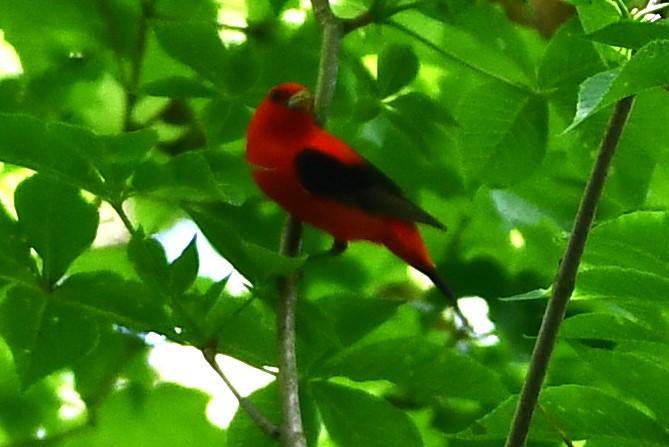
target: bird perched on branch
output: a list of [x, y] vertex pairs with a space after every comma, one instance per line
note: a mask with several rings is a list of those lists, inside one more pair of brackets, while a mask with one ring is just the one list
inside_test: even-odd
[[247, 133], [246, 159], [251, 166], [254, 180], [265, 194], [298, 219], [334, 236], [333, 252], [343, 252], [349, 241], [366, 240], [383, 245], [409, 265], [426, 275], [443, 294], [451, 301], [463, 323], [468, 324], [458, 308], [456, 297], [441, 275], [437, 271], [417, 228], [417, 222], [445, 230], [444, 226], [432, 216], [408, 199], [394, 182], [340, 139], [323, 129], [317, 124], [313, 109], [313, 97], [307, 88], [297, 83], [282, 83], [271, 89], [252, 117]]

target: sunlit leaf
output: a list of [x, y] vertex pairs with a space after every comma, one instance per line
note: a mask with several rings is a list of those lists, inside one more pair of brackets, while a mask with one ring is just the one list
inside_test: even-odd
[[336, 442], [341, 445], [390, 446], [399, 446], [406, 447], [423, 445], [418, 431], [407, 415], [384, 399], [372, 395], [363, 391], [326, 381], [310, 382], [309, 389], [319, 409], [329, 433]]

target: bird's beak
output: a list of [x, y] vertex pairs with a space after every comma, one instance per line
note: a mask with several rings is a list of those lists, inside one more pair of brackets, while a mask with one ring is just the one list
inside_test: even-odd
[[298, 92], [292, 95], [288, 100], [287, 104], [289, 108], [294, 109], [299, 109], [312, 110], [314, 100], [313, 96], [309, 90], [305, 89]]

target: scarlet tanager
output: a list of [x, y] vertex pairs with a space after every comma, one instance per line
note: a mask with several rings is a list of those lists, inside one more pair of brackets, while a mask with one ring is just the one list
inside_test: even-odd
[[317, 124], [313, 110], [313, 98], [308, 89], [298, 83], [282, 83], [271, 89], [252, 117], [247, 133], [246, 159], [251, 166], [254, 180], [265, 194], [298, 219], [332, 235], [335, 240], [333, 251], [344, 251], [348, 241], [365, 240], [383, 245], [411, 266], [426, 275], [452, 303], [466, 325], [466, 321], [457, 308], [456, 297], [443, 278], [439, 275], [417, 228], [416, 223], [426, 224], [444, 230], [444, 226], [433, 217], [408, 199], [394, 182], [340, 139], [323, 129]]

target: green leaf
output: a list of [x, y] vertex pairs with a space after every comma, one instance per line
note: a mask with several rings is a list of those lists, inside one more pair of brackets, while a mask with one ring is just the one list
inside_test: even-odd
[[112, 195], [121, 195], [126, 188], [126, 182], [131, 176], [158, 140], [157, 133], [150, 128], [137, 131], [124, 133], [116, 135], [107, 135], [100, 137], [103, 143], [100, 153], [89, 152], [91, 161], [96, 166], [103, 177]]
[[587, 447], [663, 447], [664, 444], [642, 441], [635, 439], [627, 439], [618, 437], [606, 436], [597, 436], [589, 439], [587, 443]]
[[592, 436], [600, 435], [617, 436], [622, 438], [644, 440], [654, 442], [669, 442], [669, 435], [658, 423], [636, 407], [621, 399], [598, 389], [577, 385], [564, 385], [564, 386], [548, 388], [541, 394], [540, 401], [550, 416], [555, 419], [556, 423], [560, 427], [574, 439], [585, 439]]
[[150, 237], [137, 236], [133, 236], [127, 247], [128, 253], [128, 257], [133, 264], [138, 275], [144, 282], [155, 290], [166, 291], [169, 286], [170, 274], [166, 255], [163, 246], [156, 240]]
[[[265, 447], [280, 444], [259, 428], [257, 423], [251, 420], [246, 411], [239, 408], [227, 429], [228, 439], [227, 447]], [[282, 415], [279, 391], [276, 380], [268, 385], [253, 392], [247, 398], [259, 411], [266, 418], [275, 425], [280, 425]], [[303, 424], [308, 446], [317, 445], [321, 424], [316, 414], [315, 406], [308, 395], [301, 393], [300, 398], [300, 404]]]
[[499, 297], [500, 301], [508, 302], [523, 301], [533, 301], [537, 300], [544, 301], [549, 297], [549, 290], [541, 288], [539, 289], [535, 289], [527, 292], [512, 296], [508, 297]]
[[391, 317], [402, 303], [388, 300], [367, 299], [358, 295], [344, 295], [338, 294], [324, 297], [319, 299], [316, 304], [324, 314], [329, 316], [334, 325], [335, 332], [344, 345], [351, 345]]
[[652, 41], [635, 53], [623, 67], [599, 74], [583, 83], [579, 96], [578, 109], [573, 121], [566, 131], [571, 130], [593, 114], [613, 104], [621, 99], [651, 88], [669, 85], [669, 40]]
[[148, 444], [169, 447], [181, 445], [219, 446], [226, 445], [225, 432], [211, 423], [206, 416], [207, 405], [211, 400], [210, 396], [199, 390], [184, 387], [171, 383], [162, 383], [148, 391], [138, 390], [134, 387], [126, 387], [112, 393], [100, 403], [96, 413], [96, 429], [83, 431], [76, 436], [68, 437], [64, 444], [68, 447], [85, 447], [97, 445], [123, 445], [127, 447], [142, 447]]
[[208, 145], [213, 146], [230, 142], [244, 137], [244, 133], [251, 117], [251, 112], [244, 104], [237, 100], [233, 100], [223, 97], [219, 97], [209, 102], [202, 113], [202, 119], [205, 132], [207, 136]]
[[579, 273], [576, 291], [574, 298], [597, 299], [611, 299], [619, 302], [652, 303], [666, 303], [666, 298], [669, 294], [669, 278], [638, 270], [612, 266], [587, 269]]
[[[551, 419], [551, 425], [542, 414], [536, 414], [532, 422], [529, 435], [529, 440], [559, 442], [560, 438], [553, 427], [558, 426], [573, 439], [588, 439], [592, 437], [607, 436], [624, 439], [665, 443], [669, 441], [669, 436], [657, 422], [636, 407], [619, 398], [592, 387], [577, 385], [565, 385], [546, 388], [540, 396], [540, 402]], [[456, 436], [461, 439], [481, 439], [498, 440], [505, 439], [516, 407], [517, 397], [513, 396], [490, 413], [477, 421], [475, 425]]]
[[179, 295], [185, 292], [195, 281], [197, 277], [199, 269], [199, 260], [196, 242], [196, 235], [179, 256], [169, 265], [169, 289], [174, 295]]
[[169, 335], [173, 334], [174, 327], [163, 304], [163, 298], [153, 290], [138, 282], [127, 280], [111, 272], [102, 271], [75, 274], [66, 278], [53, 294], [55, 298], [59, 299], [71, 304], [83, 306], [91, 312], [112, 322], [136, 330], [145, 332], [152, 331]]
[[545, 98], [528, 94], [494, 83], [486, 83], [472, 90], [462, 104], [460, 114], [457, 116], [461, 131], [459, 148], [465, 176], [471, 184], [495, 186], [506, 186], [521, 181], [531, 175], [543, 160], [545, 154], [547, 141], [547, 104]]
[[550, 40], [538, 68], [536, 81], [540, 90], [546, 92], [549, 96], [551, 104], [556, 104], [560, 106], [559, 113], [567, 119], [572, 119], [579, 85], [586, 79], [596, 73], [603, 71], [605, 67], [593, 43], [581, 37], [583, 32], [579, 20], [571, 20], [558, 29], [556, 33]]
[[206, 316], [205, 325], [209, 335], [218, 341], [218, 352], [231, 356], [257, 368], [277, 364], [276, 349], [276, 315], [273, 309], [264, 302], [256, 298], [247, 296], [241, 297], [224, 296], [220, 299]]
[[394, 99], [386, 104], [399, 113], [415, 126], [435, 125], [444, 127], [458, 125], [454, 116], [440, 104], [433, 99], [422, 93], [418, 92], [409, 92], [409, 93], [393, 98]]
[[80, 135], [84, 133], [93, 141], [96, 137], [89, 131], [79, 127], [60, 124], [47, 124], [34, 118], [25, 115], [11, 114], [0, 114], [0, 161], [26, 167], [41, 172], [50, 174], [72, 184], [97, 194], [104, 194], [104, 188], [98, 175], [89, 161], [78, 151], [81, 142], [71, 134], [62, 130], [66, 128], [76, 129]]
[[141, 91], [147, 95], [163, 97], [183, 99], [194, 98], [209, 98], [218, 94], [216, 90], [197, 80], [192, 78], [181, 76], [170, 76], [148, 82], [141, 87]]
[[622, 396], [628, 396], [637, 400], [639, 404], [650, 409], [656, 420], [660, 422], [669, 420], [669, 390], [665, 385], [669, 372], [667, 368], [655, 363], [641, 355], [596, 349], [584, 349], [576, 350], [590, 368], [599, 373], [603, 379], [616, 387]]
[[238, 271], [252, 282], [263, 281], [294, 270], [302, 264], [303, 259], [286, 257], [264, 247], [247, 241], [243, 238], [228, 224], [211, 213], [207, 213], [192, 210], [188, 212], [218, 253], [235, 266]]
[[669, 277], [669, 241], [663, 236], [669, 233], [669, 213], [662, 211], [637, 211], [600, 224], [593, 229], [588, 241], [584, 257], [584, 263], [594, 266], [615, 266], [635, 269], [663, 276]]
[[[525, 86], [529, 85], [527, 77], [520, 67], [502, 51], [496, 48], [492, 48], [469, 33], [451, 24], [428, 17], [417, 11], [409, 10], [391, 19], [390, 25], [402, 31], [427, 45], [439, 54], [447, 58], [458, 62], [467, 67], [509, 86]], [[417, 23], [420, 24], [420, 32], [414, 31]]]
[[[236, 412], [228, 428], [227, 434], [227, 447], [265, 447], [276, 443], [271, 437], [262, 430], [258, 426], [243, 409], [239, 408]], [[278, 387], [275, 381], [264, 387], [257, 390], [252, 393], [247, 398], [266, 419], [278, 426], [282, 416]]]
[[378, 56], [377, 71], [377, 84], [380, 95], [384, 98], [395, 93], [415, 79], [419, 69], [419, 60], [411, 46], [407, 45], [387, 45]]
[[[155, 24], [154, 29], [159, 42], [162, 47], [170, 56], [193, 69], [200, 75], [231, 96], [236, 97], [243, 97], [244, 93], [255, 83], [259, 75], [259, 62], [253, 47], [247, 44], [225, 47], [219, 36], [219, 30], [214, 22], [171, 22], [163, 21]], [[186, 89], [193, 91], [192, 85]]]
[[37, 174], [23, 181], [15, 190], [15, 205], [21, 229], [28, 242], [36, 250], [43, 262], [42, 275], [49, 285], [54, 284], [64, 275], [72, 261], [91, 245], [95, 237], [99, 221], [99, 216], [96, 207], [84, 200], [76, 188], [44, 176]]
[[25, 287], [13, 287], [0, 302], [0, 332], [12, 351], [19, 376], [23, 387], [27, 388], [44, 377], [84, 356], [93, 349], [97, 342], [98, 332], [97, 324], [91, 316], [80, 309], [49, 300], [49, 296], [36, 289], [29, 289]]
[[163, 49], [172, 57], [190, 67], [206, 79], [223, 88], [222, 75], [227, 68], [225, 62], [225, 49], [220, 39], [216, 25], [208, 22], [156, 22], [153, 27], [159, 42]]
[[636, 322], [624, 315], [609, 313], [587, 313], [575, 315], [565, 320], [560, 331], [560, 336], [566, 338], [584, 339], [607, 340], [623, 342], [627, 341], [636, 340], [656, 341], [660, 342], [665, 339], [660, 334], [652, 331], [651, 328], [645, 326], [639, 322]]
[[662, 22], [652, 23], [628, 19], [612, 23], [585, 36], [594, 41], [604, 43], [612, 46], [629, 48], [636, 50], [656, 40], [664, 40], [669, 39], [669, 27]]
[[621, 68], [615, 68], [610, 70], [599, 73], [585, 80], [580, 87], [576, 113], [573, 122], [565, 131], [566, 132], [572, 129], [601, 108], [602, 100], [610, 89], [613, 83], [620, 73]]
[[260, 75], [261, 60], [260, 62], [256, 46], [248, 43], [244, 43], [237, 45], [231, 45], [226, 48], [225, 56], [226, 58], [226, 69], [221, 73], [223, 85], [227, 94], [231, 97], [236, 97], [244, 100], [246, 96], [246, 92], [255, 85]]
[[450, 112], [433, 99], [422, 93], [416, 92], [411, 92], [396, 97], [391, 101], [384, 104], [384, 112], [393, 123], [419, 146], [424, 149], [434, 146], [434, 142], [443, 138], [443, 132], [447, 127], [457, 125], [456, 120]]
[[38, 270], [34, 260], [30, 254], [30, 248], [25, 242], [22, 237], [18, 223], [10, 216], [4, 205], [0, 201], [0, 285], [4, 280], [15, 281], [24, 281], [37, 283], [35, 274]]
[[[568, 1], [575, 6], [576, 6], [579, 18], [583, 25], [585, 32], [590, 33], [609, 24], [620, 21], [622, 17], [627, 14], [627, 10], [625, 6], [621, 4], [623, 2], [611, 1], [570, 0]], [[621, 9], [621, 6], [626, 9]]]
[[120, 331], [118, 327], [110, 322], [100, 321], [98, 342], [93, 350], [72, 365], [77, 392], [83, 401], [88, 405], [95, 405], [99, 400], [99, 393], [109, 382], [110, 375], [120, 373], [125, 375], [127, 371], [121, 371], [131, 358], [147, 358], [151, 347], [146, 344], [143, 338], [137, 337], [137, 334], [127, 331]]
[[366, 446], [371, 447], [378, 446], [389, 447], [396, 446], [407, 447], [423, 445], [419, 432], [409, 417], [402, 411], [394, 407], [387, 401], [364, 391], [325, 381], [314, 381], [309, 384], [309, 389], [320, 412], [329, 434], [338, 445], [347, 446]]
[[241, 200], [241, 194], [235, 186], [224, 179], [219, 179], [217, 175], [213, 170], [207, 155], [198, 151], [194, 151], [180, 154], [163, 163], [149, 160], [139, 166], [133, 177], [133, 185], [140, 193], [150, 193], [166, 199], [173, 203], [183, 201], [190, 203], [205, 202], [216, 202], [221, 201], [232, 204], [239, 204]]
[[508, 392], [496, 374], [471, 359], [447, 350], [422, 338], [412, 337], [390, 339], [368, 344], [354, 346], [337, 355], [324, 365], [324, 369], [331, 376], [344, 376], [356, 381], [387, 380], [407, 388], [410, 392], [423, 399], [428, 399], [436, 395], [444, 395], [480, 401], [487, 404], [495, 404], [508, 396]]

